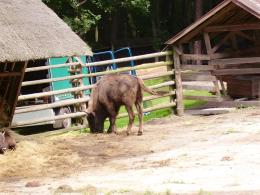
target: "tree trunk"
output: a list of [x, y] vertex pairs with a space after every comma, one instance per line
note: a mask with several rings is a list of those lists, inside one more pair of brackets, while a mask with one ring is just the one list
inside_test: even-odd
[[118, 17], [117, 10], [113, 12], [111, 16], [111, 47], [113, 50], [116, 44], [117, 44], [118, 26]]
[[152, 28], [153, 40], [155, 43], [159, 35], [158, 33], [160, 29], [160, 24], [159, 20], [160, 16], [159, 13], [159, 9], [160, 1], [156, 0], [152, 0], [151, 3], [152, 19]]

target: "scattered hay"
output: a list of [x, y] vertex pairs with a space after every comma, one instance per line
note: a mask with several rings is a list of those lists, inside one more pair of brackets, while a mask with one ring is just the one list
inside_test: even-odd
[[66, 175], [69, 171], [73, 171], [73, 167], [79, 167], [80, 159], [77, 153], [73, 152], [64, 140], [54, 141], [56, 140], [48, 140], [44, 142], [42, 141], [23, 141], [17, 144], [17, 150], [8, 152], [4, 155], [0, 155], [0, 179], [10, 177], [17, 177], [21, 178], [42, 176], [59, 174], [60, 175]]

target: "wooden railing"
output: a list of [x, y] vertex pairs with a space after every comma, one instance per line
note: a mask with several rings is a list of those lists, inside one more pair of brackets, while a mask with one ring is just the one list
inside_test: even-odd
[[[28, 68], [27, 67], [26, 72], [45, 71], [54, 68], [54, 69], [65, 67], [77, 69], [78, 68], [85, 68], [97, 66], [107, 65], [115, 63], [119, 64], [123, 62], [135, 61], [137, 65], [133, 67], [129, 67], [119, 68], [115, 70], [110, 70], [102, 72], [89, 73], [85, 74], [82, 71], [78, 74], [56, 78], [48, 78], [39, 80], [25, 81], [22, 84], [23, 87], [28, 86], [32, 86], [60, 81], [88, 78], [116, 73], [127, 72], [125, 71], [150, 69], [160, 67], [168, 67], [163, 71], [159, 71], [155, 73], [151, 73], [144, 75], [136, 75], [145, 80], [151, 80], [159, 78], [164, 78], [162, 83], [150, 86], [149, 87], [153, 89], [158, 89], [162, 88], [167, 91], [161, 96], [157, 95], [148, 96], [144, 97], [144, 101], [149, 101], [164, 97], [170, 97], [168, 102], [145, 108], [143, 112], [150, 112], [165, 108], [169, 108], [176, 109], [176, 93], [182, 93], [182, 91], [178, 92], [176, 90], [176, 86], [175, 71], [172, 56], [174, 54], [170, 51], [156, 53], [137, 56], [104, 61], [83, 64], [79, 58], [76, 58], [78, 62], [73, 62], [55, 65], [55, 66], [50, 65]], [[44, 104], [22, 107], [16, 109], [15, 114], [19, 114], [48, 109], [52, 109], [70, 106], [71, 107], [78, 105], [86, 105], [89, 99], [88, 95], [80, 98], [74, 98], [67, 100], [62, 100]], [[83, 94], [84, 91], [93, 89], [94, 84], [77, 86], [66, 89], [29, 94], [19, 96], [18, 101], [20, 102], [28, 100], [33, 100], [37, 98], [50, 97], [55, 95], [71, 93], [72, 94], [79, 93]], [[44, 122], [64, 119], [69, 118], [74, 118], [85, 117], [84, 107], [74, 112], [49, 118], [47, 117], [38, 118], [37, 120], [30, 120], [30, 119], [12, 124], [13, 127], [35, 124]], [[138, 64], [138, 60], [158, 58], [162, 61], [156, 61], [153, 63]], [[123, 118], [127, 114], [123, 114], [118, 116]]]
[[[214, 67], [210, 62], [210, 56], [206, 54], [186, 54], [181, 52], [178, 48], [174, 48], [178, 53], [180, 57], [181, 76], [183, 89], [185, 90], [208, 91], [215, 92], [216, 94], [209, 97], [208, 96], [200, 95], [197, 92], [197, 95], [184, 95], [183, 97], [184, 99], [195, 100], [218, 101], [222, 100], [221, 99], [220, 94], [220, 90], [218, 84], [218, 80], [216, 76], [211, 73], [214, 71]], [[202, 64], [197, 64], [199, 62]]]

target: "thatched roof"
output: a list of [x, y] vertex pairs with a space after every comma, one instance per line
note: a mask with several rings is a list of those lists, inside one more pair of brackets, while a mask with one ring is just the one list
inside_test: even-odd
[[224, 1], [211, 10], [206, 14], [198, 20], [183, 30], [170, 39], [165, 43], [169, 45], [176, 44], [186, 43], [198, 35], [202, 32], [204, 28], [210, 25], [220, 25], [237, 24], [241, 24], [260, 23], [260, 0], [224, 0]]
[[55, 57], [81, 55], [92, 55], [91, 50], [86, 43], [79, 38], [70, 28], [67, 24], [62, 21], [55, 13], [39, 0], [0, 0], [0, 27], [1, 31], [0, 36], [0, 62], [9, 61], [23, 61], [37, 59], [43, 59], [51, 57]]

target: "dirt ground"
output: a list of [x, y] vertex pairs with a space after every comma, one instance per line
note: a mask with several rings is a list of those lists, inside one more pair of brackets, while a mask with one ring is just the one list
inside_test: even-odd
[[174, 116], [149, 122], [144, 127], [144, 136], [136, 136], [137, 127], [133, 128], [133, 135], [127, 136], [123, 133], [119, 135], [100, 134], [96, 135], [82, 134], [77, 136], [67, 135], [20, 142], [16, 151], [0, 156], [0, 192], [4, 194], [50, 194], [64, 192], [71, 193], [100, 194], [197, 194], [201, 195], [216, 194], [260, 194], [260, 108], [248, 108], [237, 110], [227, 114], [208, 116], [190, 116], [180, 117]]

